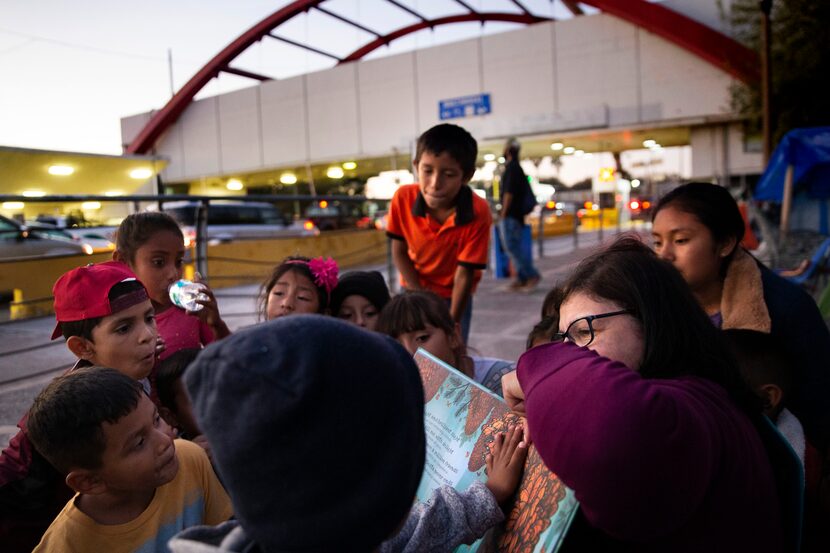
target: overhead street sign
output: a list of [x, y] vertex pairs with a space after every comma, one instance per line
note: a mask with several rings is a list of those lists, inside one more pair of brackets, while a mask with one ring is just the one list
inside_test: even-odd
[[483, 115], [491, 113], [491, 104], [490, 93], [486, 94], [479, 94], [444, 100], [439, 100], [439, 119], [443, 120]]

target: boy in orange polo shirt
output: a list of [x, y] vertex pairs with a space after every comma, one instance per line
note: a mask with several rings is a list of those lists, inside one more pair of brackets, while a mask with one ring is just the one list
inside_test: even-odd
[[467, 342], [472, 312], [472, 295], [487, 263], [489, 251], [489, 236], [492, 219], [488, 203], [475, 194], [468, 185], [474, 173], [477, 154], [477, 142], [464, 128], [450, 124], [440, 124], [424, 132], [418, 139], [414, 164], [419, 184], [401, 186], [396, 192], [390, 206], [387, 233], [392, 240], [392, 253], [395, 264], [401, 276], [401, 284], [408, 289], [429, 289], [448, 301], [453, 319], [461, 325], [463, 340]]

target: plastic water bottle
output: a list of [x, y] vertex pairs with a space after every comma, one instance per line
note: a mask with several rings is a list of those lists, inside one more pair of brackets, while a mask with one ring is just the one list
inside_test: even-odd
[[169, 296], [173, 304], [188, 311], [200, 311], [204, 306], [196, 301], [198, 300], [207, 300], [208, 296], [203, 293], [205, 287], [202, 283], [197, 283], [184, 279], [180, 279], [172, 284], [169, 289]]

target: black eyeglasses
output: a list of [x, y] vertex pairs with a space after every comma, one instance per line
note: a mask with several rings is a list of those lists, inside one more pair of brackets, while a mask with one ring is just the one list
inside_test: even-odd
[[595, 332], [592, 324], [594, 320], [625, 314], [631, 314], [630, 310], [621, 310], [618, 311], [594, 315], [591, 315], [574, 320], [567, 328], [565, 332], [559, 332], [553, 335], [551, 342], [561, 342], [567, 340], [581, 347], [585, 347], [591, 344], [595, 337]]

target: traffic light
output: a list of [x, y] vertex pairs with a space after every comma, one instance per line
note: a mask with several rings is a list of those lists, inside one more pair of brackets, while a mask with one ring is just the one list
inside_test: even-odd
[[599, 174], [599, 180], [602, 182], [613, 182], [615, 179], [616, 170], [612, 167], [607, 167], [605, 168], [601, 168]]

